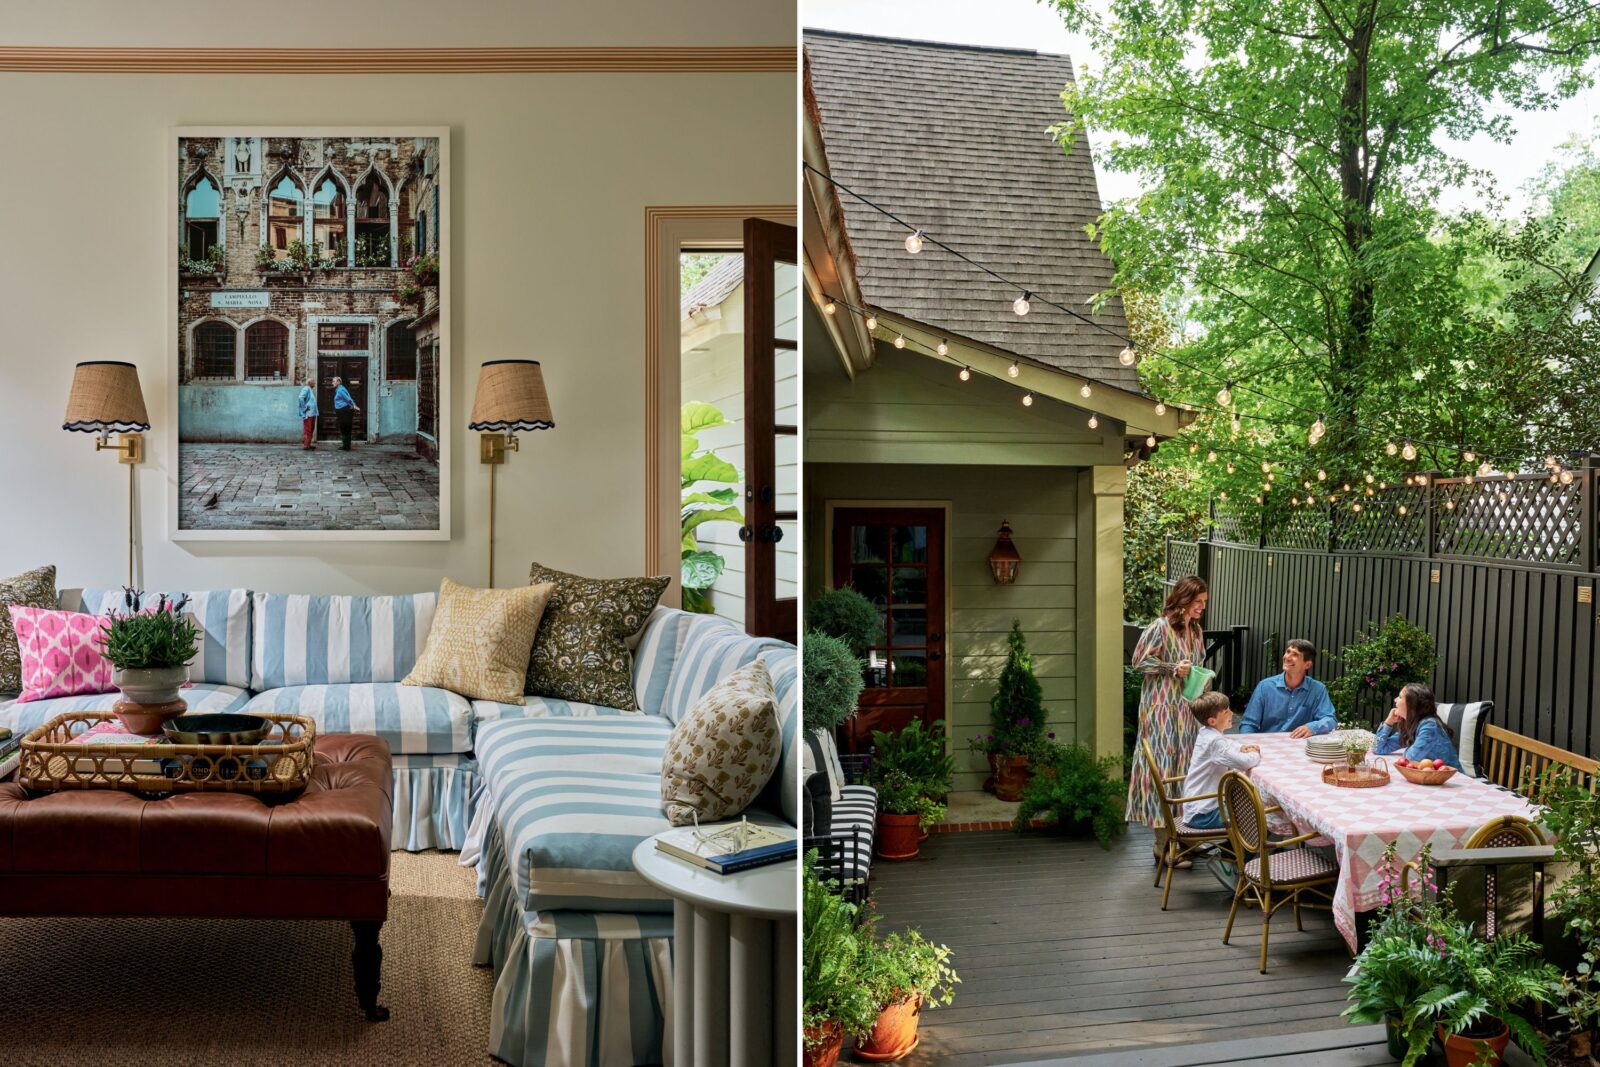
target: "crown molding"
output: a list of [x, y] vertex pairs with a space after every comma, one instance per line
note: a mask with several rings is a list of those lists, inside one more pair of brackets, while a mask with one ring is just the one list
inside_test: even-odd
[[690, 47], [357, 48], [141, 48], [0, 46], [0, 72], [71, 73], [363, 74], [566, 73], [794, 73], [799, 59], [795, 45], [775, 46]]

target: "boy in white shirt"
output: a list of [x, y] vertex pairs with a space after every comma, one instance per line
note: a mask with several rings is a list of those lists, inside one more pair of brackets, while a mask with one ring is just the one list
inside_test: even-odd
[[[1229, 770], [1246, 771], [1260, 763], [1260, 748], [1254, 744], [1238, 745], [1223, 734], [1232, 726], [1233, 714], [1226, 695], [1213, 691], [1204, 694], [1189, 703], [1190, 710], [1201, 727], [1195, 739], [1184, 784], [1185, 794], [1194, 795], [1217, 792], [1222, 775]], [[1220, 829], [1222, 825], [1221, 813], [1216, 797], [1185, 803], [1182, 817], [1187, 826], [1196, 829]]]

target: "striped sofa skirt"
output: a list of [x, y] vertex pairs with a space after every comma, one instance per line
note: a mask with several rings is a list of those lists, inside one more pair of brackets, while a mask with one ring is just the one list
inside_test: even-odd
[[474, 949], [474, 963], [492, 968], [495, 974], [489, 1052], [515, 1067], [632, 1067], [639, 1064], [671, 1063], [672, 914], [617, 914], [576, 911], [525, 912], [518, 900], [500, 829], [491, 818], [480, 823], [484, 831], [478, 865], [485, 906]]

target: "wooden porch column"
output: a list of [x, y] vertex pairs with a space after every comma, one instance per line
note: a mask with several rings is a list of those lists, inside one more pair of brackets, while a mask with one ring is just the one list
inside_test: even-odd
[[1097, 756], [1123, 756], [1122, 666], [1124, 597], [1124, 503], [1127, 470], [1118, 465], [1085, 467], [1079, 470], [1077, 500], [1077, 709], [1078, 737], [1090, 746]]

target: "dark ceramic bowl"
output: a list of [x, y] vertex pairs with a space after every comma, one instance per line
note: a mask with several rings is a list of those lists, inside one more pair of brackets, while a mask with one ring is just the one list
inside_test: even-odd
[[259, 743], [270, 731], [273, 724], [268, 720], [256, 715], [215, 713], [180, 716], [166, 721], [163, 725], [164, 734], [175, 744], [236, 745], [253, 745]]

